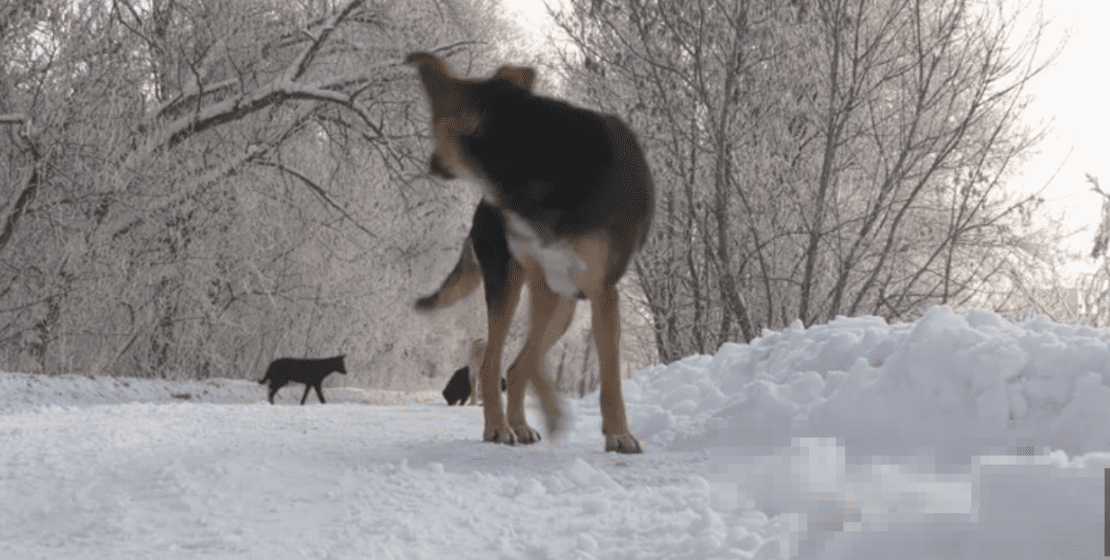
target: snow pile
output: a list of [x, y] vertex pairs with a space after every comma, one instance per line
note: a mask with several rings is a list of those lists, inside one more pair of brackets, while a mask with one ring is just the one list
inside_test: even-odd
[[[973, 311], [960, 316], [947, 307], [936, 307], [915, 323], [890, 325], [876, 317], [843, 318], [804, 330], [799, 323], [782, 332], [767, 331], [749, 345], [726, 343], [715, 356], [691, 356], [673, 364], [650, 368], [625, 383], [625, 394], [636, 433], [652, 446], [679, 449], [697, 449], [725, 445], [764, 447], [780, 445], [798, 437], [836, 437], [878, 453], [913, 453], [918, 450], [1031, 455], [1059, 449], [1073, 456], [1110, 448], [1110, 331], [1083, 326], [1057, 324], [1041, 317], [1017, 325], [988, 311]], [[586, 397], [585, 409], [597, 404], [597, 393]]]

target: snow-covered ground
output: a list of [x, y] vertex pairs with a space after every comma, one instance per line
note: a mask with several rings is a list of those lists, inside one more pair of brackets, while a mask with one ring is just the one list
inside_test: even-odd
[[249, 381], [174, 382], [0, 373], [0, 558], [442, 558], [629, 559], [667, 558], [1034, 559], [1103, 557], [1103, 471], [1110, 459], [1110, 331], [1054, 323], [1040, 318], [1013, 325], [988, 312], [936, 308], [914, 323], [889, 325], [877, 318], [842, 318], [825, 325], [766, 333], [750, 345], [726, 344], [713, 356], [696, 356], [643, 371], [624, 383], [631, 421], [647, 452], [639, 457], [603, 453], [596, 393], [568, 403], [577, 423], [565, 443], [515, 447], [481, 443], [480, 407], [447, 407], [437, 394], [325, 389], [329, 404], [298, 406], [300, 386], [283, 389], [278, 407], [265, 402], [265, 388]]

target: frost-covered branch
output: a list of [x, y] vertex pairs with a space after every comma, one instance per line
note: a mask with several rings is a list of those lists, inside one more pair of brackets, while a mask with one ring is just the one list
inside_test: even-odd
[[290, 175], [298, 179], [322, 199], [326, 203], [333, 208], [338, 211], [354, 225], [371, 237], [376, 239], [379, 237], [361, 224], [342, 207], [333, 200], [328, 194], [326, 190], [314, 181], [306, 174], [295, 169], [278, 162], [268, 161], [259, 161], [260, 165], [272, 167]]
[[31, 172], [21, 188], [17, 197], [13, 200], [5, 214], [3, 229], [0, 233], [0, 254], [7, 247], [13, 237], [20, 220], [25, 213], [30, 202], [35, 196], [40, 184], [39, 162], [41, 158], [40, 150], [32, 137], [32, 122], [29, 116], [21, 114], [6, 114], [0, 116], [0, 124], [11, 125], [19, 125], [18, 137], [23, 141], [31, 157]]
[[[199, 108], [156, 129], [154, 135], [145, 142], [144, 146], [129, 157], [126, 166], [133, 168], [139, 166], [154, 153], [171, 148], [197, 134], [226, 123], [235, 121], [260, 110], [290, 100], [309, 100], [336, 103], [361, 113], [355, 106], [353, 95], [338, 91], [341, 87], [354, 83], [362, 84], [367, 80], [363, 77], [340, 77], [317, 83], [305, 83], [301, 81], [321, 47], [343, 20], [362, 4], [363, 0], [351, 0], [325, 21], [315, 34], [307, 33], [313, 40], [293, 60], [286, 69], [270, 82], [253, 91], [230, 97], [204, 107]], [[204, 94], [231, 89], [240, 82], [236, 79], [228, 79], [205, 87], [198, 83], [205, 73], [202, 69], [182, 95], [155, 110], [155, 115], [166, 116], [174, 108]], [[370, 120], [363, 115], [363, 120], [370, 125]]]
[[306, 29], [305, 34], [313, 39], [309, 46], [300, 53], [289, 66], [284, 77], [284, 81], [292, 81], [301, 78], [308, 69], [322, 45], [334, 31], [338, 25], [353, 11], [362, 4], [364, 0], [348, 0], [347, 4], [337, 10], [335, 14], [326, 20], [319, 31], [314, 35]]

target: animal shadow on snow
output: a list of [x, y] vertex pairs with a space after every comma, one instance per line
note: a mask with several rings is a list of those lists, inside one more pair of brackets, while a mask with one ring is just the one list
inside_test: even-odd
[[264, 377], [258, 381], [261, 385], [269, 382], [268, 401], [274, 405], [274, 397], [279, 390], [290, 382], [295, 382], [304, 384], [306, 388], [299, 404], [304, 405], [310, 390], [314, 388], [321, 403], [326, 403], [321, 387], [322, 380], [335, 370], [342, 374], [347, 374], [344, 362], [345, 355], [341, 355], [330, 358], [315, 359], [281, 358], [273, 361], [269, 366]]

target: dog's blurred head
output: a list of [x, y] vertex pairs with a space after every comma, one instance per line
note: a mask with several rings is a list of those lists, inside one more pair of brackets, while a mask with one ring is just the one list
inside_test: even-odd
[[464, 176], [483, 176], [484, 172], [476, 162], [468, 161], [460, 147], [460, 139], [479, 134], [483, 117], [477, 97], [482, 96], [482, 86], [500, 80], [506, 81], [525, 91], [530, 91], [534, 82], [535, 72], [532, 68], [503, 66], [489, 80], [458, 79], [443, 60], [429, 53], [419, 52], [407, 55], [406, 62], [417, 66], [432, 109], [432, 128], [435, 148], [430, 160], [430, 170], [432, 174], [448, 179]]

